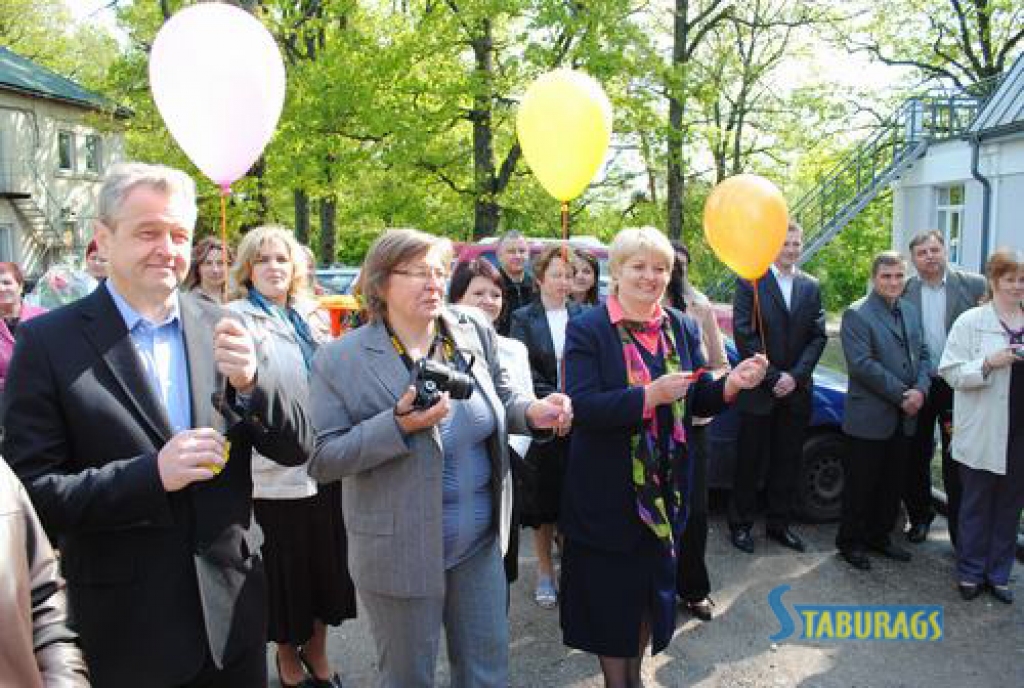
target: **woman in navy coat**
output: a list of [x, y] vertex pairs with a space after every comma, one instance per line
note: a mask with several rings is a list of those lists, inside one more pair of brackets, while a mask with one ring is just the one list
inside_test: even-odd
[[562, 568], [561, 620], [565, 645], [598, 655], [607, 687], [616, 688], [640, 687], [640, 660], [649, 641], [655, 654], [668, 645], [675, 627], [675, 577], [679, 540], [686, 517], [690, 471], [685, 438], [691, 415], [712, 416], [743, 390], [761, 382], [768, 362], [760, 355], [745, 360], [718, 382], [702, 371], [699, 326], [687, 316], [660, 306], [675, 255], [666, 237], [655, 228], [647, 227], [620, 231], [609, 250], [613, 293], [606, 302], [569, 322], [565, 355], [567, 392], [573, 400], [575, 418], [563, 494], [560, 523], [566, 539]]

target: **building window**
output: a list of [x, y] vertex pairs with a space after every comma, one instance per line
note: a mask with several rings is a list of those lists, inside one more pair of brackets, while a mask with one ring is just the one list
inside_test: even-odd
[[70, 132], [62, 131], [58, 133], [58, 170], [70, 172], [74, 171], [74, 135]]
[[937, 207], [937, 227], [943, 234], [948, 252], [948, 258], [951, 263], [959, 265], [962, 260], [962, 244], [964, 197], [964, 185], [955, 185], [951, 186], [938, 188]]
[[7, 262], [14, 262], [13, 239], [13, 227], [9, 224], [0, 224], [0, 261]]
[[100, 136], [95, 134], [90, 134], [85, 137], [85, 170], [90, 173], [99, 174], [102, 170], [102, 141]]

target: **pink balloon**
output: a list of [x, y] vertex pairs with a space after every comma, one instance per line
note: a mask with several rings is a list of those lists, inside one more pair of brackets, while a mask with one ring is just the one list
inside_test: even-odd
[[152, 47], [149, 65], [150, 84], [155, 103], [172, 135], [189, 158], [205, 175], [223, 188], [245, 175], [260, 155], [273, 134], [282, 110], [285, 92], [285, 72], [280, 52], [272, 36], [254, 16], [234, 6], [218, 3], [201, 3], [182, 10], [165, 23], [158, 33]]

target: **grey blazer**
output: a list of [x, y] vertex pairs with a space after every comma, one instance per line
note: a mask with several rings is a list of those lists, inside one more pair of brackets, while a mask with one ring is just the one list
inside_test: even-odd
[[[321, 483], [342, 479], [344, 517], [348, 538], [350, 572], [357, 589], [398, 597], [441, 596], [444, 591], [442, 515], [442, 487], [443, 451], [437, 427], [404, 437], [393, 416], [394, 405], [407, 388], [410, 374], [394, 349], [383, 323], [373, 322], [319, 349], [314, 361], [311, 383], [312, 416], [317, 433], [316, 446], [308, 471]], [[514, 390], [497, 354], [495, 332], [479, 312], [449, 309], [441, 316], [457, 347], [476, 356], [471, 372], [495, 413], [496, 429], [487, 442], [492, 464], [493, 517], [504, 553], [507, 548], [511, 518], [512, 496], [507, 439], [508, 433], [529, 434], [525, 413], [533, 399]]]
[[896, 301], [902, 313], [903, 327], [883, 298], [874, 290], [869, 295], [853, 303], [843, 314], [840, 334], [848, 369], [849, 383], [845, 404], [843, 431], [854, 437], [879, 440], [891, 437], [897, 429], [897, 423], [901, 421], [904, 434], [912, 436], [916, 427], [916, 417], [906, 417], [900, 408], [903, 392], [915, 388], [927, 395], [930, 385], [931, 361], [924, 338], [919, 310], [903, 296]]

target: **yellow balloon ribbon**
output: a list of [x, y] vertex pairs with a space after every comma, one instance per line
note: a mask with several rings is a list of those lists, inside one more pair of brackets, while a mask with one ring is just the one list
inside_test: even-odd
[[611, 104], [598, 82], [582, 72], [566, 69], [558, 69], [540, 76], [528, 89], [518, 110], [516, 127], [523, 154], [536, 178], [546, 191], [559, 201], [566, 202], [576, 197], [590, 184], [603, 162], [610, 142], [613, 118]]

